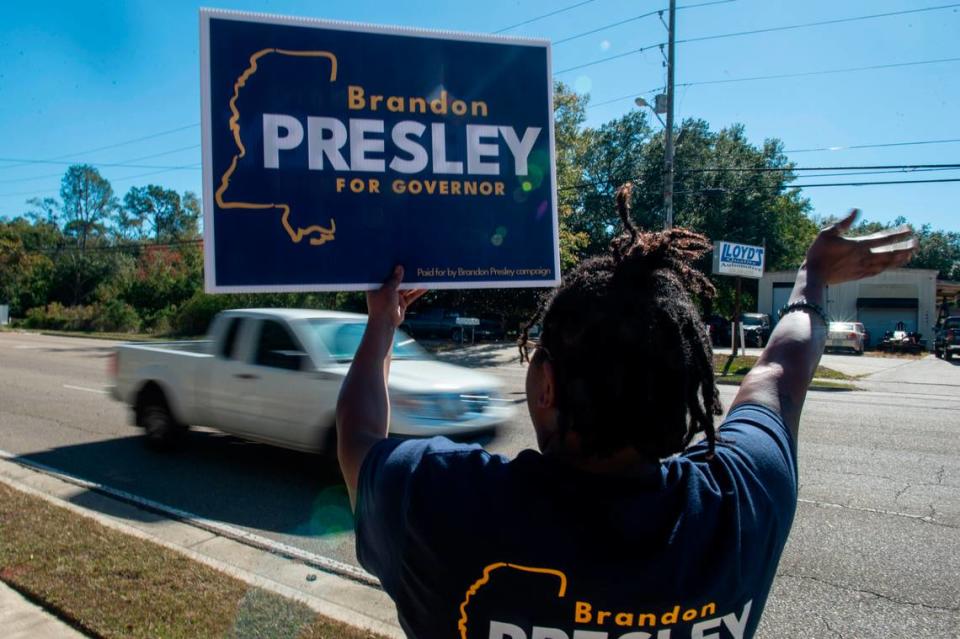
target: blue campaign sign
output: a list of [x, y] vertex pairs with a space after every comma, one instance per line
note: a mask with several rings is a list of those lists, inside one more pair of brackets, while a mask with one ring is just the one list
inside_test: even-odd
[[457, 288], [555, 285], [560, 279], [550, 57], [548, 41], [425, 31], [207, 10], [200, 11], [206, 289], [213, 292], [240, 292], [369, 289], [380, 285], [396, 263], [406, 266], [406, 287]]

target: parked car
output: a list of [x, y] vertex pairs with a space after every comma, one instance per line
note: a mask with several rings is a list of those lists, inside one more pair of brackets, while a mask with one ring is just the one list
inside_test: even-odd
[[878, 345], [878, 350], [894, 352], [919, 353], [926, 349], [927, 344], [920, 333], [906, 330], [903, 322], [898, 322], [896, 330], [886, 332]]
[[[335, 407], [339, 390], [364, 331], [367, 316], [327, 311], [283, 309], [247, 309], [221, 312], [213, 321], [207, 339], [194, 342], [123, 344], [115, 350], [113, 397], [131, 406], [135, 424], [143, 429], [149, 443], [164, 447], [179, 440], [189, 425], [207, 426], [251, 440], [312, 452], [330, 450], [335, 438]], [[499, 396], [500, 383], [492, 376], [435, 360], [407, 335], [398, 331], [395, 338], [389, 384], [392, 407], [390, 433], [403, 436], [468, 435], [495, 429], [513, 414], [512, 404]]]
[[828, 328], [828, 334], [826, 344], [826, 350], [849, 350], [858, 355], [862, 355], [865, 349], [867, 336], [864, 326], [861, 322], [830, 322]]
[[461, 328], [457, 323], [457, 318], [460, 317], [460, 313], [441, 308], [426, 308], [415, 311], [411, 311], [406, 315], [401, 329], [411, 336], [419, 339], [430, 338], [448, 338], [459, 339]]
[[503, 324], [500, 320], [489, 318], [480, 318], [480, 325], [475, 328], [475, 337], [477, 340], [498, 341], [503, 340], [506, 334]]
[[960, 354], [960, 316], [952, 316], [946, 318], [936, 329], [935, 337], [934, 352], [937, 357], [950, 361], [955, 354]]
[[769, 338], [771, 331], [771, 321], [769, 315], [760, 313], [744, 313], [740, 315], [744, 333], [744, 341], [746, 346], [753, 345], [760, 347], [764, 346]]

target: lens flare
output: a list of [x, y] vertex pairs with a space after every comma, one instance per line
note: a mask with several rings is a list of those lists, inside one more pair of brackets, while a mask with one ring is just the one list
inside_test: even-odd
[[536, 215], [537, 219], [541, 219], [547, 212], [549, 208], [547, 200], [542, 201], [537, 210], [537, 214]]

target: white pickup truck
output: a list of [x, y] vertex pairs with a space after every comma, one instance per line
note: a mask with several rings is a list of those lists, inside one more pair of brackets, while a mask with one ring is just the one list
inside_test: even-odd
[[[163, 448], [179, 442], [190, 424], [210, 427], [247, 439], [310, 452], [335, 452], [335, 407], [339, 390], [366, 325], [366, 316], [328, 311], [284, 309], [225, 310], [213, 320], [207, 339], [201, 341], [120, 345], [115, 351], [113, 397], [132, 406], [135, 424], [144, 429], [148, 444]], [[400, 330], [394, 342], [389, 384], [391, 403], [391, 434], [405, 436], [470, 435], [495, 429], [513, 414], [513, 405], [500, 397], [497, 378], [434, 359]]]

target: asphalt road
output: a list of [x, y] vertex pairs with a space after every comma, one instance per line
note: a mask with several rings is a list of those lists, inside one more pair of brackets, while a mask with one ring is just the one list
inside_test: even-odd
[[[801, 503], [761, 627], [761, 637], [960, 637], [960, 452], [956, 449], [960, 425], [960, 364], [930, 359], [869, 362], [872, 374], [859, 383], [865, 392], [811, 392], [805, 408], [800, 443]], [[344, 491], [333, 468], [318, 458], [246, 442], [208, 431], [194, 431], [185, 450], [167, 456], [146, 450], [128, 421], [127, 410], [107, 397], [107, 359], [113, 342], [0, 332], [0, 449], [116, 488], [346, 562], [355, 563], [351, 522]], [[509, 395], [522, 400], [524, 372], [509, 349], [482, 347], [445, 356], [470, 366], [487, 369], [504, 380]], [[523, 412], [486, 447], [508, 455], [535, 444], [528, 417]], [[839, 368], [857, 359], [850, 357], [829, 364]], [[720, 388], [726, 403], [736, 388]], [[82, 491], [74, 501], [85, 503]]]

